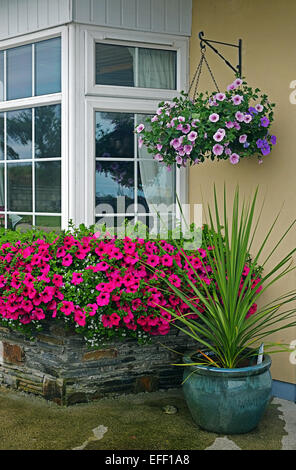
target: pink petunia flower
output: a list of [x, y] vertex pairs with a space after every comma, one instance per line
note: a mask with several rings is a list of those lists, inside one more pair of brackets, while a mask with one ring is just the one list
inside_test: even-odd
[[236, 95], [232, 97], [233, 104], [236, 105], [240, 105], [242, 103], [243, 99], [244, 99], [242, 95]]
[[82, 274], [83, 273], [78, 273], [74, 272], [72, 276], [72, 278], [71, 283], [75, 285], [77, 285], [81, 284], [84, 280]]
[[209, 116], [209, 120], [212, 122], [216, 122], [219, 121], [220, 117], [219, 114], [215, 113], [213, 113]]
[[144, 124], [139, 124], [136, 129], [137, 134], [138, 133], [141, 133], [144, 129], [145, 128]]
[[241, 135], [239, 138], [239, 142], [241, 143], [245, 143], [247, 139], [247, 135], [245, 134]]
[[215, 96], [215, 99], [219, 101], [224, 101], [226, 97], [227, 96], [223, 93], [219, 93], [221, 92], [217, 93]]
[[191, 131], [188, 135], [187, 137], [190, 142], [194, 142], [196, 140], [197, 136], [197, 132], [195, 131]]
[[229, 159], [231, 164], [237, 164], [239, 162], [240, 158], [238, 154], [234, 153], [229, 157]]
[[224, 150], [223, 146], [219, 144], [215, 144], [217, 145], [214, 145], [212, 149], [214, 154], [218, 156], [221, 155], [222, 155], [222, 154]]

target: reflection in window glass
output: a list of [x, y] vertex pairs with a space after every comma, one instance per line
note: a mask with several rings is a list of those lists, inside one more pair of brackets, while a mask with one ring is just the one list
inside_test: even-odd
[[[134, 204], [134, 163], [130, 162], [100, 162], [96, 161], [96, 214], [112, 212], [110, 211], [121, 213], [126, 211], [133, 212], [133, 207], [128, 207]], [[119, 198], [123, 196], [125, 197], [124, 203]]]
[[4, 113], [0, 113], [0, 160], [3, 160], [4, 158]]
[[39, 42], [35, 44], [35, 95], [39, 95], [55, 93], [61, 91], [61, 38], [55, 38], [48, 40]]
[[10, 100], [32, 96], [32, 45], [26, 45], [7, 50], [7, 99]]
[[0, 101], [3, 101], [4, 99], [4, 51], [0, 51]]
[[102, 157], [106, 158], [113, 157], [119, 157], [134, 158], [134, 115], [125, 113], [100, 112], [96, 112], [96, 157]]
[[35, 108], [35, 158], [61, 158], [61, 104], [57, 105], [45, 106]]
[[59, 213], [61, 212], [61, 161], [54, 161], [52, 162], [35, 162], [35, 204], [36, 212]]
[[103, 85], [168, 89], [176, 89], [176, 74], [177, 58], [176, 51], [150, 48], [140, 48], [97, 43], [96, 46], [96, 84]]
[[8, 211], [17, 212], [32, 212], [32, 163], [9, 163], [7, 166], [7, 206]]
[[9, 214], [7, 217], [7, 225], [9, 229], [21, 232], [25, 232], [32, 229], [32, 221], [33, 219], [31, 215], [15, 214]]
[[45, 232], [56, 231], [60, 231], [61, 227], [61, 217], [59, 216], [36, 216], [35, 226], [42, 230], [47, 231]]
[[28, 159], [32, 158], [32, 109], [22, 109], [24, 110], [11, 111], [7, 112], [7, 159], [11, 160]]
[[174, 207], [170, 207], [175, 203], [175, 171], [168, 172], [165, 166], [161, 166], [158, 162], [146, 160], [141, 160], [138, 166], [138, 203], [139, 205], [138, 212], [148, 212], [152, 213], [159, 212], [164, 213], [168, 210], [172, 211]]
[[130, 47], [106, 44], [96, 43], [96, 84], [104, 85], [127, 86], [131, 87], [135, 86], [134, 81], [134, 63], [135, 47]]

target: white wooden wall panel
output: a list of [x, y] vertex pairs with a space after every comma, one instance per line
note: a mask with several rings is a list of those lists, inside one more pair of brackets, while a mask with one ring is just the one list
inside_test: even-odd
[[73, 0], [73, 20], [78, 23], [83, 23], [101, 26], [117, 27], [127, 29], [133, 29], [139, 31], [143, 31], [163, 33], [190, 36], [191, 32], [192, 0]]
[[0, 40], [7, 39], [16, 36], [64, 24], [71, 21], [72, 17], [72, 0], [0, 0]]
[[190, 36], [191, 28], [192, 0], [0, 0], [0, 40], [48, 28], [71, 22], [94, 25], [159, 33]]

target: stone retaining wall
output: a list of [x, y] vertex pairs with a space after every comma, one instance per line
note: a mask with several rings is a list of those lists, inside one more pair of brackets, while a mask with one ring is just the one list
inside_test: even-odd
[[152, 344], [142, 345], [131, 339], [104, 344], [99, 350], [88, 350], [82, 338], [74, 332], [67, 331], [53, 322], [52, 325], [36, 335], [36, 341], [29, 341], [22, 334], [0, 326], [0, 383], [19, 390], [36, 394], [62, 405], [67, 405], [99, 399], [105, 396], [159, 390], [178, 386], [182, 383], [183, 367], [176, 367], [171, 363], [182, 362], [182, 356], [172, 352], [165, 348], [160, 343], [182, 353], [187, 350], [197, 346], [190, 338], [173, 328], [169, 336], [153, 337]]

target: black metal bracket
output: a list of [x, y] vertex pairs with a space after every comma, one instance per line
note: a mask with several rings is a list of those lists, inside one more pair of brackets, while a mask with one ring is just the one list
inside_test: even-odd
[[[210, 47], [226, 64], [228, 66], [237, 74], [237, 72], [240, 78], [241, 78], [242, 74], [242, 41], [240, 38], [238, 41], [238, 45], [236, 44], [227, 43], [218, 41], [209, 40], [204, 38], [204, 32], [200, 31], [199, 34], [200, 44], [201, 50], [205, 49], [206, 45]], [[238, 48], [238, 64], [235, 68], [215, 47], [214, 47], [209, 43], [221, 44], [222, 45]]]

